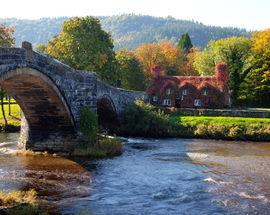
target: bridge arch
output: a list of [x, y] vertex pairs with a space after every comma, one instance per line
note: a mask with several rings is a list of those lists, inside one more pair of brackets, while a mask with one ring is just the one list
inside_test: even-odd
[[8, 94], [14, 98], [21, 108], [27, 123], [24, 125], [27, 126], [27, 131], [23, 131], [28, 134], [25, 138], [26, 148], [36, 148], [31, 145], [44, 139], [48, 139], [48, 136], [59, 132], [64, 133], [74, 132], [76, 130], [74, 120], [69, 107], [64, 97], [58, 88], [50, 78], [37, 70], [30, 68], [17, 68], [17, 69], [4, 72], [0, 76], [0, 85]]
[[103, 128], [104, 129], [108, 130], [111, 132], [115, 132], [119, 124], [119, 122], [116, 108], [114, 103], [112, 99], [108, 94], [104, 94], [104, 95], [100, 97], [97, 101], [97, 110], [98, 120], [99, 126]]

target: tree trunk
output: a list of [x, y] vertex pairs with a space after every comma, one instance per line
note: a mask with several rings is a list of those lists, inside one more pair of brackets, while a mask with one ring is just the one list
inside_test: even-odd
[[11, 103], [11, 98], [12, 97], [8, 96], [8, 115], [11, 116], [11, 108], [10, 101]]
[[4, 108], [4, 104], [3, 97], [1, 99], [1, 105], [2, 113], [4, 120], [4, 125], [5, 127], [4, 129], [5, 131], [8, 125], [8, 123], [6, 117]]

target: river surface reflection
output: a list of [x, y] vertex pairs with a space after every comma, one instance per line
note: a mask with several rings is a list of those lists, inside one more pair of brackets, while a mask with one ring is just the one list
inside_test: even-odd
[[260, 214], [269, 214], [270, 206], [270, 143], [230, 142], [222, 141], [187, 139], [129, 139], [125, 145], [123, 155], [112, 159], [100, 160], [89, 160], [84, 158], [70, 159], [50, 156], [17, 156], [11, 154], [16, 146], [16, 140], [19, 134], [9, 134], [5, 137], [2, 133], [0, 137], [0, 165], [0, 190], [25, 190], [31, 188], [37, 189], [41, 205], [52, 212], [63, 214], [113, 214], [117, 215], [138, 214]]

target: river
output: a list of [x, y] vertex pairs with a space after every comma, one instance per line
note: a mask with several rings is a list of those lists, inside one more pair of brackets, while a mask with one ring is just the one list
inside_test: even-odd
[[52, 212], [63, 214], [124, 215], [153, 214], [157, 215], [188, 214], [269, 214], [270, 206], [270, 143], [232, 142], [209, 140], [185, 139], [129, 139], [124, 148], [124, 152], [121, 156], [110, 159], [100, 160], [90, 160], [83, 158], [72, 159], [50, 156], [29, 156], [13, 155], [17, 142], [18, 134], [0, 134], [0, 190], [26, 190], [30, 188], [37, 190], [39, 201], [42, 207]]

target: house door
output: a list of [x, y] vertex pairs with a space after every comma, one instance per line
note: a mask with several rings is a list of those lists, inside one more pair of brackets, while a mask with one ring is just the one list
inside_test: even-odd
[[175, 101], [175, 107], [177, 108], [181, 108], [181, 99], [180, 98], [176, 98]]

